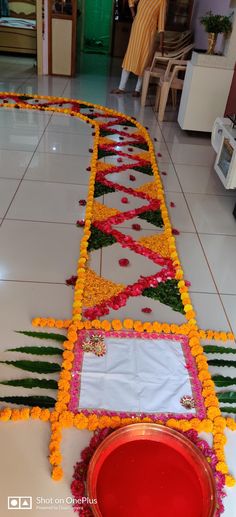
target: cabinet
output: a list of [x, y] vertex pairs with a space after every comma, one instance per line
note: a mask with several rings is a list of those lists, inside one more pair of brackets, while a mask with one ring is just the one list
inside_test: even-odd
[[77, 0], [49, 0], [48, 27], [48, 71], [50, 75], [55, 75], [72, 76], [75, 74], [76, 62], [76, 31], [77, 9]]

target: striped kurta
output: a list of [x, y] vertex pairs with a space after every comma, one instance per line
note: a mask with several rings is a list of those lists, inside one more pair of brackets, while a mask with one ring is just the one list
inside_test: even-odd
[[[157, 30], [160, 32], [164, 32], [167, 0], [139, 0], [136, 17], [133, 22], [127, 50], [122, 64], [122, 68], [139, 76], [142, 76], [146, 67], [149, 63], [152, 56]], [[132, 7], [136, 4], [135, 0], [129, 0], [129, 6]]]

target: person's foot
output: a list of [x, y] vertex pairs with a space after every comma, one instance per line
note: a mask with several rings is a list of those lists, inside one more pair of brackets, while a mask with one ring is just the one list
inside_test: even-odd
[[137, 91], [134, 91], [132, 94], [133, 97], [140, 97], [141, 95], [141, 93]]
[[113, 89], [110, 93], [115, 94], [124, 94], [125, 92], [125, 90], [122, 90], [118, 88]]

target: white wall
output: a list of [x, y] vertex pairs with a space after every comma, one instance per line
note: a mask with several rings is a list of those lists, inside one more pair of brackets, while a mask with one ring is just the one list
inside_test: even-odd
[[[221, 14], [228, 15], [230, 12], [230, 0], [195, 0], [195, 4], [193, 17], [192, 26], [195, 36], [195, 48], [200, 49], [207, 49], [208, 45], [207, 40], [207, 34], [203, 26], [200, 22], [199, 18], [204, 15], [207, 11], [211, 10], [215, 14]], [[218, 37], [216, 50], [221, 51], [223, 38], [220, 34]]]

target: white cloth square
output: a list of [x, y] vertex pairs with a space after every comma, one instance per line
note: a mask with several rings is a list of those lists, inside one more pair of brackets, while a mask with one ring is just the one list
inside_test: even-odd
[[[78, 409], [93, 409], [119, 412], [150, 413], [180, 413], [186, 414], [190, 412], [182, 406], [180, 402], [181, 397], [185, 395], [193, 396], [188, 371], [185, 366], [186, 362], [180, 341], [161, 338], [157, 339], [120, 337], [104, 337], [107, 351], [104, 356], [98, 357], [91, 353], [84, 353], [83, 360], [79, 401]], [[190, 411], [195, 414], [195, 409]]]

